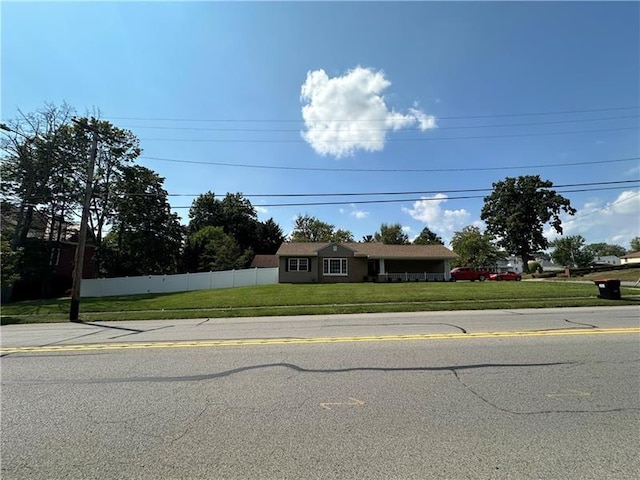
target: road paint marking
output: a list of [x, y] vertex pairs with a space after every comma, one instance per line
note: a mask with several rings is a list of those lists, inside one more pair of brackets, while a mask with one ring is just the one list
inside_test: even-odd
[[592, 395], [588, 392], [584, 392], [577, 390], [569, 389], [562, 392], [552, 393], [548, 393], [544, 395], [548, 397], [553, 398], [576, 397], [583, 397]]
[[24, 353], [78, 352], [108, 350], [181, 348], [224, 347], [266, 345], [288, 345], [338, 343], [373, 342], [397, 341], [463, 339], [467, 340], [493, 338], [534, 337], [592, 335], [623, 334], [631, 334], [640, 333], [640, 327], [630, 327], [626, 328], [591, 329], [565, 329], [541, 331], [517, 331], [472, 333], [383, 335], [373, 336], [329, 337], [318, 337], [294, 339], [287, 338], [223, 340], [182, 341], [162, 342], [100, 343], [92, 344], [39, 346], [5, 347], [0, 349], [0, 355]]
[[366, 402], [350, 397], [347, 398], [352, 401], [350, 402], [324, 402], [320, 403], [320, 406], [328, 410], [333, 410], [329, 407], [332, 406], [362, 406], [366, 404]]

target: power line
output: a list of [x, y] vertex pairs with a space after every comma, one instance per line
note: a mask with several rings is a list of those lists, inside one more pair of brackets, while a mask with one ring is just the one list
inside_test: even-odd
[[[439, 120], [475, 119], [488, 118], [500, 118], [549, 115], [576, 114], [639, 109], [640, 106], [626, 106], [624, 107], [611, 107], [595, 109], [584, 109], [557, 111], [529, 112], [519, 113], [495, 114], [474, 115], [446, 116], [438, 117]], [[112, 116], [106, 118], [113, 120], [159, 121], [186, 122], [216, 122], [239, 123], [299, 123], [304, 121], [298, 119], [294, 120], [278, 119], [242, 119], [220, 118], [216, 119], [176, 118], [142, 117], [125, 117]], [[379, 119], [333, 119], [324, 121], [366, 122], [386, 122], [387, 118]]]
[[[293, 198], [316, 197], [342, 197], [365, 196], [381, 196], [414, 195], [443, 194], [473, 192], [490, 192], [493, 188], [473, 188], [469, 189], [444, 189], [420, 191], [371, 192], [353, 192], [331, 193], [296, 193], [274, 194], [241, 194], [246, 198]], [[633, 180], [625, 180], [601, 182], [587, 182], [579, 183], [554, 185], [550, 188], [556, 189], [573, 187], [615, 185], [623, 185], [640, 183], [640, 179]], [[128, 197], [157, 197], [162, 195], [157, 193], [144, 193], [136, 192], [134, 193], [128, 193], [118, 194], [119, 196]], [[187, 194], [167, 193], [166, 196], [173, 197], [196, 197], [201, 194]], [[48, 200], [50, 197], [31, 197], [35, 200]]]
[[[484, 192], [491, 191], [493, 188], [474, 188], [472, 189], [451, 189], [447, 190], [443, 189], [423, 191], [407, 191], [385, 192], [353, 192], [331, 193], [295, 193], [273, 194], [242, 194], [243, 197], [250, 198], [260, 197], [263, 198], [285, 198], [316, 197], [332, 197], [355, 196], [384, 196], [407, 195], [419, 195], [445, 193]], [[563, 188], [583, 186], [619, 185], [624, 184], [639, 183], [640, 179], [634, 180], [627, 180], [600, 182], [594, 182], [554, 185], [550, 188]], [[124, 196], [159, 196], [159, 194], [153, 193], [139, 193], [125, 193]], [[170, 193], [166, 196], [177, 197], [192, 197], [200, 195], [198, 194], [172, 194]]]
[[[257, 206], [264, 208], [289, 207], [327, 206], [338, 205], [352, 205], [398, 203], [405, 203], [427, 201], [441, 201], [471, 199], [483, 199], [484, 195], [469, 195], [467, 196], [460, 196], [441, 198], [413, 198], [395, 199], [373, 200], [355, 200], [324, 202], [287, 203], [261, 204]], [[582, 189], [562, 190], [556, 191], [559, 193], [573, 193], [595, 191], [618, 190], [628, 188], [625, 186], [617, 186], [615, 187], [589, 188]], [[190, 209], [192, 206], [172, 206], [173, 209]]]
[[605, 210], [606, 208], [621, 204], [631, 200], [633, 200], [639, 197], [640, 193], [635, 194], [630, 196], [626, 198], [618, 200], [609, 204], [605, 207], [601, 207], [593, 211], [577, 215], [568, 220], [572, 221], [579, 220], [586, 217], [599, 213]]
[[[437, 137], [411, 138], [390, 138], [384, 140], [388, 142], [416, 142], [446, 140], [459, 140], [482, 139], [546, 136], [609, 132], [631, 130], [639, 130], [639, 127], [626, 127], [606, 129], [579, 130], [559, 132], [545, 132], [495, 135], [475, 136]], [[206, 143], [308, 143], [305, 139], [288, 140], [264, 139], [183, 139], [161, 138], [141, 138], [140, 141], [158, 141], [181, 142]], [[326, 141], [314, 141], [314, 143], [333, 144], [376, 144], [380, 142], [376, 140], [370, 141], [357, 140], [359, 141], [347, 140], [328, 140]]]
[[249, 164], [237, 164], [225, 162], [211, 162], [192, 160], [187, 160], [157, 157], [145, 157], [138, 157], [145, 160], [163, 161], [168, 162], [243, 168], [298, 171], [350, 172], [371, 173], [385, 173], [454, 172], [487, 171], [507, 170], [537, 168], [549, 168], [601, 164], [618, 163], [639, 160], [640, 157], [631, 157], [611, 160], [580, 162], [570, 162], [550, 164], [534, 165], [522, 165], [491, 167], [438, 168], [422, 169], [374, 169], [338, 168], [306, 167], [296, 167]]
[[[591, 122], [639, 118], [638, 114], [621, 116], [583, 119], [560, 120], [540, 122], [534, 122], [507, 124], [474, 125], [460, 126], [437, 126], [437, 130], [481, 129], [488, 128], [502, 128], [532, 126], [561, 124]], [[228, 132], [244, 132], [267, 133], [298, 133], [301, 129], [261, 128], [245, 128], [201, 127], [176, 127], [152, 125], [135, 125], [122, 127], [130, 130], [135, 129], [175, 130], [186, 131], [205, 131]], [[360, 129], [356, 130], [350, 129], [349, 132], [363, 133], [366, 132], [385, 132], [389, 129]], [[423, 131], [420, 127], [413, 128], [403, 128], [402, 131]], [[309, 127], [309, 123], [327, 123], [326, 120], [311, 122], [305, 122], [305, 126]]]

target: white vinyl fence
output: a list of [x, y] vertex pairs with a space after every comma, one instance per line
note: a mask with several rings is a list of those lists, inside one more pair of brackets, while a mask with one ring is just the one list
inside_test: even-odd
[[257, 268], [255, 269], [239, 270], [172, 275], [154, 275], [135, 277], [103, 278], [99, 279], [83, 279], [81, 285], [81, 297], [98, 297], [120, 295], [127, 295], [151, 293], [163, 293], [236, 287], [257, 285], [278, 284], [278, 268]]

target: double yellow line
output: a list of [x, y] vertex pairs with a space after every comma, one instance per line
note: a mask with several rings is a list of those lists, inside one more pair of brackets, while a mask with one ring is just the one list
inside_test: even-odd
[[336, 343], [375, 342], [426, 340], [465, 339], [531, 337], [591, 335], [634, 334], [640, 333], [640, 327], [626, 327], [628, 328], [588, 329], [564, 329], [540, 331], [518, 331], [474, 333], [385, 335], [369, 336], [293, 338], [251, 339], [154, 342], [109, 343], [82, 344], [78, 345], [63, 345], [8, 347], [0, 348], [0, 354], [5, 355], [11, 354], [71, 352], [140, 349], [194, 348], [211, 347], [231, 347], [246, 346], [279, 345], [319, 344]]

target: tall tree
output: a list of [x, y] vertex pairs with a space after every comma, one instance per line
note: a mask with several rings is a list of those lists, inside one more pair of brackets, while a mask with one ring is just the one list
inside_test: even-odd
[[[2, 156], [0, 189], [4, 200], [16, 207], [16, 226], [11, 245], [14, 249], [24, 244], [38, 211], [43, 211], [52, 219], [56, 217], [67, 218], [78, 207], [81, 193], [81, 184], [76, 181], [74, 173], [80, 170], [84, 158], [69, 154], [74, 140], [67, 126], [75, 111], [65, 103], [60, 107], [49, 104], [34, 113], [24, 113], [20, 110], [18, 118], [9, 122], [3, 128], [5, 135], [1, 140]], [[54, 222], [49, 222], [51, 236], [55, 235]], [[42, 238], [46, 238], [45, 231]]]
[[[79, 220], [83, 204], [92, 134], [86, 127], [100, 131], [99, 146], [95, 161], [95, 171], [89, 215], [89, 239], [96, 247], [97, 272], [101, 270], [100, 260], [103, 232], [114, 214], [114, 188], [119, 178], [119, 169], [123, 163], [135, 159], [140, 153], [137, 139], [131, 132], [117, 128], [108, 122], [84, 118], [71, 122], [75, 112], [70, 106], [64, 104], [60, 107], [48, 104], [42, 109], [30, 114], [19, 112], [20, 116], [8, 126], [11, 131], [3, 141], [2, 188], [3, 197], [15, 205], [16, 228], [12, 243], [12, 247], [26, 246], [24, 259], [31, 276], [40, 276], [44, 283], [42, 291], [47, 292], [61, 240], [70, 235], [71, 226]], [[35, 245], [34, 239], [26, 239], [38, 224], [46, 227], [38, 237], [45, 243], [44, 247]], [[34, 267], [37, 263], [41, 266], [40, 273], [36, 274]], [[41, 262], [48, 257], [46, 264]]]
[[295, 220], [294, 225], [294, 229], [291, 235], [291, 240], [295, 242], [326, 242], [331, 241], [335, 226], [321, 221], [317, 218], [309, 215], [298, 215]]
[[549, 241], [543, 236], [543, 228], [548, 222], [557, 233], [562, 233], [562, 223], [560, 217], [561, 211], [574, 216], [576, 210], [570, 206], [570, 201], [551, 189], [553, 185], [552, 181], [543, 180], [538, 176], [521, 176], [517, 178], [508, 177], [504, 180], [493, 184], [493, 192], [484, 199], [484, 205], [481, 212], [481, 219], [487, 223], [487, 232], [499, 239], [499, 244], [510, 253], [518, 255], [522, 259], [525, 273], [528, 273], [528, 261], [532, 258], [532, 254], [549, 246]]
[[586, 246], [585, 248], [593, 257], [614, 256], [621, 257], [626, 254], [626, 250], [623, 246], [612, 244], [603, 243], [593, 243]]
[[429, 229], [428, 227], [424, 227], [424, 228], [415, 240], [414, 238], [413, 244], [420, 245], [444, 245], [444, 243], [440, 237]]
[[637, 236], [630, 240], [630, 251], [627, 253], [631, 253], [640, 251], [640, 236]]
[[550, 246], [554, 249], [551, 254], [553, 261], [557, 264], [569, 267], [587, 267], [593, 260], [593, 254], [585, 246], [585, 239], [580, 235], [572, 236], [562, 237], [550, 242]]
[[402, 226], [398, 223], [389, 225], [390, 224], [382, 223], [379, 231], [374, 234], [375, 241], [386, 244], [405, 245], [409, 243], [408, 235], [402, 230]]
[[243, 251], [234, 237], [229, 234], [225, 233], [222, 227], [217, 227], [207, 226], [188, 236], [185, 256], [187, 259], [187, 269], [192, 272], [219, 271], [230, 270], [243, 267], [253, 256], [253, 252], [249, 249]]
[[[101, 248], [105, 230], [112, 222], [117, 213], [116, 208], [121, 198], [127, 198], [131, 193], [117, 189], [123, 186], [129, 188], [128, 184], [122, 182], [125, 167], [137, 158], [142, 152], [137, 138], [132, 132], [117, 127], [106, 121], [100, 121], [93, 119], [91, 123], [93, 128], [100, 132], [95, 167], [90, 208], [89, 225], [96, 248], [96, 271], [102, 271]], [[85, 140], [83, 151], [88, 152], [89, 147]], [[81, 130], [82, 126], [75, 124], [74, 128]], [[90, 123], [85, 119], [81, 119], [80, 122]]]
[[253, 246], [254, 252], [257, 254], [275, 254], [282, 243], [284, 242], [285, 238], [283, 231], [279, 225], [271, 218], [264, 222], [259, 222], [256, 231], [256, 235]]
[[217, 199], [214, 193], [209, 191], [195, 199], [189, 213], [189, 232], [194, 233], [207, 226], [218, 226], [223, 228], [225, 233], [232, 235], [243, 249], [256, 247], [258, 223], [256, 210], [248, 199], [239, 193], [234, 194], [228, 193], [221, 199]]
[[352, 232], [348, 230], [342, 229], [338, 229], [333, 232], [333, 233], [331, 237], [331, 241], [336, 242], [354, 242], [354, 238]]
[[460, 256], [460, 261], [461, 265], [470, 266], [474, 268], [478, 268], [482, 267], [487, 268], [495, 265], [497, 261], [506, 258], [505, 252], [501, 251], [490, 234], [484, 233], [476, 226], [467, 226], [460, 231], [456, 231], [453, 236], [451, 242], [451, 246], [454, 252]]
[[184, 235], [184, 230], [177, 215], [171, 211], [166, 192], [163, 187], [164, 179], [151, 170], [141, 166], [128, 166], [123, 168], [123, 176], [119, 183], [118, 189], [128, 193], [123, 197], [118, 197], [113, 227], [105, 239], [105, 254], [108, 273], [112, 276], [126, 276], [156, 274], [170, 274], [177, 273]]
[[256, 238], [256, 234], [258, 223], [256, 210], [248, 199], [239, 193], [233, 194], [229, 193], [221, 200], [221, 207], [224, 224], [222, 226], [225, 232], [233, 236], [236, 240], [242, 249], [253, 248]]
[[189, 212], [189, 217], [190, 221], [188, 227], [190, 233], [194, 233], [207, 226], [222, 226], [224, 222], [220, 200], [218, 200], [213, 192], [209, 192], [199, 195], [193, 202]]

